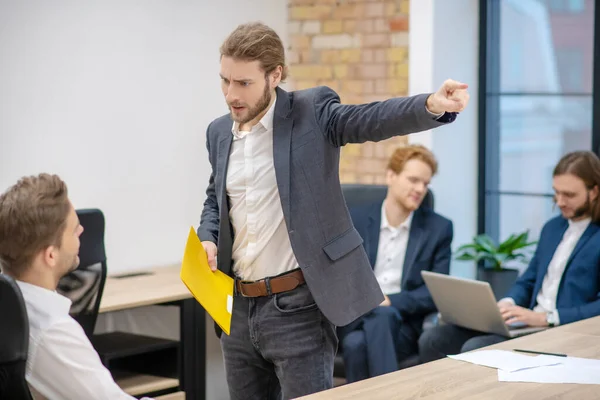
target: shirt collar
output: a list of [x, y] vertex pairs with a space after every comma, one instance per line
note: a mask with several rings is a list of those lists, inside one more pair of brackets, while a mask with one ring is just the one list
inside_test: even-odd
[[239, 131], [239, 123], [234, 121], [232, 127], [232, 134], [234, 135], [234, 139], [241, 139], [245, 137], [249, 133], [254, 132], [261, 127], [268, 131], [272, 129], [273, 125], [274, 110], [277, 99], [276, 95], [274, 95], [275, 99], [264, 116], [260, 119], [258, 123], [252, 127], [250, 131]]
[[55, 291], [52, 291], [39, 286], [17, 280], [17, 282], [25, 300], [28, 303], [32, 303], [39, 307], [44, 309], [48, 314], [60, 316], [65, 316], [69, 314], [70, 308], [72, 303], [71, 300]]
[[409, 231], [412, 223], [414, 212], [411, 212], [407, 218], [397, 227], [394, 227], [390, 225], [387, 219], [386, 213], [385, 210], [385, 200], [382, 204], [381, 211], [381, 223], [380, 230], [387, 229], [385, 228], [392, 230], [397, 230], [401, 228], [403, 228]]
[[587, 218], [577, 221], [568, 220], [569, 228], [569, 229], [574, 230], [581, 231], [585, 230], [591, 221], [591, 218]]

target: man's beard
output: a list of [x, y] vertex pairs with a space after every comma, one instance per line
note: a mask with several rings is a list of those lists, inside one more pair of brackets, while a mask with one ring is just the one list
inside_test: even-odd
[[[583, 216], [591, 214], [592, 206], [590, 199], [589, 191], [588, 190], [586, 198], [586, 202], [581, 206], [575, 209], [572, 216], [568, 217], [568, 219], [577, 219], [583, 217]], [[556, 197], [554, 197], [553, 199], [555, 206], [556, 204]]]
[[232, 109], [231, 110], [232, 105], [229, 105], [232, 119], [236, 122], [243, 124], [247, 123], [253, 120], [265, 110], [269, 105], [271, 101], [271, 93], [267, 80], [265, 83], [265, 88], [261, 97], [253, 108], [248, 108], [248, 116], [242, 119], [236, 119]]
[[591, 210], [591, 205], [589, 193], [588, 191], [586, 201], [582, 206], [574, 210], [573, 215], [571, 219], [577, 219], [586, 215], [590, 214]]

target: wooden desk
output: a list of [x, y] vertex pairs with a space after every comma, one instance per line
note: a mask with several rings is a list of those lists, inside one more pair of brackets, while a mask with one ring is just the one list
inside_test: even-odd
[[[440, 360], [352, 384], [343, 386], [301, 398], [307, 400], [368, 399], [372, 400], [407, 399], [534, 399], [573, 399], [582, 400], [599, 398], [600, 388], [596, 385], [551, 384], [499, 382], [496, 369], [488, 368], [446, 358]], [[567, 354], [573, 356], [592, 358], [600, 358], [600, 316], [592, 319], [562, 326], [488, 347], [490, 349], [510, 350], [519, 348]]]
[[[191, 294], [182, 282], [180, 278], [180, 265], [173, 265], [164, 267], [129, 273], [122, 277], [119, 275], [107, 277], [104, 290], [99, 309], [99, 313], [123, 310], [138, 307], [158, 304], [192, 298]], [[135, 276], [136, 273], [145, 274]]]
[[[154, 305], [175, 304], [180, 307], [180, 372], [179, 387], [185, 391], [185, 396], [188, 400], [205, 399], [206, 393], [206, 334], [205, 311], [192, 296], [179, 277], [180, 265], [169, 266], [107, 277], [100, 305], [99, 312], [103, 313], [126, 310], [138, 307]], [[162, 389], [161, 385], [173, 385], [173, 380], [167, 378], [157, 381], [152, 381], [151, 377], [141, 375], [133, 379], [129, 378], [123, 382], [118, 382], [128, 386], [132, 395], [139, 390], [158, 390]]]
[[576, 333], [596, 336], [600, 336], [600, 317], [596, 317], [574, 323], [560, 327], [562, 332], [571, 332]]

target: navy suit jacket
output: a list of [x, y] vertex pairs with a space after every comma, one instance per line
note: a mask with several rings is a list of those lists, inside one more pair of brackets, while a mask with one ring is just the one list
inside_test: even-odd
[[[592, 222], [583, 233], [568, 260], [559, 286], [556, 305], [561, 325], [600, 315], [600, 226]], [[568, 221], [560, 215], [552, 219], [546, 223], [542, 230], [536, 251], [527, 269], [512, 287], [507, 296], [513, 298], [517, 305], [533, 309], [537, 304], [536, 300], [551, 260], [568, 226]]]
[[[448, 274], [451, 260], [451, 244], [453, 237], [453, 223], [427, 207], [422, 207], [414, 212], [410, 229], [404, 264], [397, 267], [403, 269], [400, 293], [388, 295], [392, 306], [397, 308], [404, 319], [412, 325], [420, 333], [424, 317], [428, 314], [437, 310], [420, 272], [425, 270]], [[382, 201], [367, 206], [351, 208], [350, 213], [355, 227], [363, 238], [363, 245], [373, 269], [376, 263], [380, 234]]]

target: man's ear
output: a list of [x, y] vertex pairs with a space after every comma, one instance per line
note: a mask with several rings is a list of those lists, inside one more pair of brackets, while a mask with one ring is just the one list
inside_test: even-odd
[[46, 264], [52, 267], [56, 266], [57, 262], [57, 260], [58, 250], [56, 246], [52, 245], [47, 247], [42, 251], [42, 256]]
[[598, 185], [595, 185], [590, 191], [590, 199], [591, 201], [595, 201], [598, 199], [599, 191]]
[[387, 169], [386, 172], [386, 183], [389, 187], [390, 186], [396, 174], [391, 169]]
[[273, 72], [271, 72], [269, 82], [271, 86], [272, 89], [278, 86], [281, 81], [282, 73], [283, 71], [282, 66], [277, 66]]

